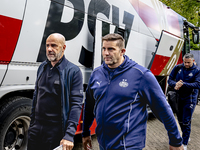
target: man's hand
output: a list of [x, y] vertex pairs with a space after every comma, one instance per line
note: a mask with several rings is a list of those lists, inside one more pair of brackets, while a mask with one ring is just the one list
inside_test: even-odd
[[175, 90], [179, 90], [182, 86], [183, 85], [183, 81], [181, 80], [179, 80], [176, 84], [174, 88]]
[[169, 150], [184, 150], [184, 148], [182, 144], [180, 147], [174, 147], [170, 145], [169, 148]]
[[92, 150], [91, 136], [86, 136], [88, 137], [82, 137], [82, 141], [84, 149], [85, 150], [87, 150], [87, 143], [89, 145]]
[[72, 150], [73, 146], [74, 148], [74, 143], [70, 141], [63, 139], [60, 141], [60, 145], [63, 145], [63, 150]]

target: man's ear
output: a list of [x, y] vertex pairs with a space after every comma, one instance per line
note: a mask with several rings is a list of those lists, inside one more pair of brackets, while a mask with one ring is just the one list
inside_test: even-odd
[[65, 51], [66, 47], [66, 45], [64, 45], [63, 48], [63, 53]]
[[126, 49], [122, 49], [121, 52], [124, 56], [124, 53], [125, 55]]

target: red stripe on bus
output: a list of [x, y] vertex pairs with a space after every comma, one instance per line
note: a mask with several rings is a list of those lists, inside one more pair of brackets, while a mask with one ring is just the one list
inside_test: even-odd
[[165, 5], [164, 7], [166, 16], [169, 28], [170, 33], [172, 33], [177, 36], [181, 37], [181, 32], [179, 20], [178, 15], [176, 12], [171, 9], [166, 7]]
[[138, 0], [128, 0], [130, 1], [132, 5], [135, 9], [141, 18], [148, 27], [153, 29], [159, 31], [161, 30], [159, 25], [159, 21], [158, 20], [157, 15], [154, 9], [150, 7], [144, 3]]
[[166, 65], [170, 58], [170, 57], [160, 55], [156, 55], [154, 59], [153, 63], [150, 70], [151, 70], [151, 72], [155, 75], [159, 75], [162, 71]]
[[20, 31], [22, 23], [22, 20], [20, 20], [4, 16], [0, 15], [0, 53], [1, 51], [0, 60], [0, 64], [8, 64], [11, 60], [16, 46]]
[[[158, 19], [158, 12], [155, 11], [155, 9], [142, 2], [139, 0], [129, 0], [132, 5], [139, 15], [144, 22], [146, 26], [150, 28], [155, 30], [159, 31], [163, 30], [160, 27], [161, 22]], [[165, 13], [165, 16], [167, 20], [167, 26], [170, 28], [167, 30], [179, 36], [181, 36], [180, 27], [179, 21], [178, 14], [171, 9], [170, 9], [164, 5], [163, 6], [163, 13]]]

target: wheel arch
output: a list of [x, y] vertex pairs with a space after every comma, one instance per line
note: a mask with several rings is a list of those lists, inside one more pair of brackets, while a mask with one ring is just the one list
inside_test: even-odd
[[14, 91], [7, 93], [0, 98], [0, 107], [1, 109], [2, 105], [10, 100], [10, 98], [15, 97], [23, 97], [31, 99], [33, 98], [33, 94], [34, 90], [17, 90], [19, 91]]

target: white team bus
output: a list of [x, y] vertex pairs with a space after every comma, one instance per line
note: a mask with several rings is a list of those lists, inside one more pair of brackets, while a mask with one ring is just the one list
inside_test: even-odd
[[[166, 89], [166, 79], [174, 65], [182, 61], [182, 55], [189, 51], [189, 36], [188, 27], [193, 30], [194, 43], [199, 43], [199, 28], [189, 23], [181, 16], [158, 0], [1, 0], [0, 3], [0, 99], [0, 150], [14, 150], [16, 149], [25, 150], [27, 143], [27, 131], [30, 121], [29, 117], [32, 103], [32, 99], [36, 77], [36, 72], [39, 65], [46, 59], [45, 50], [45, 41], [49, 34], [57, 32], [65, 35], [67, 48], [65, 51], [65, 55], [68, 60], [79, 66], [83, 74], [84, 89], [86, 88], [90, 74], [94, 68], [102, 64], [101, 47], [101, 37], [109, 33], [119, 33], [125, 38], [126, 44], [127, 55], [135, 61], [151, 70], [158, 80], [164, 92]], [[82, 120], [80, 116], [80, 120], [76, 134], [80, 134]], [[92, 133], [94, 133], [95, 123], [92, 129]]]

